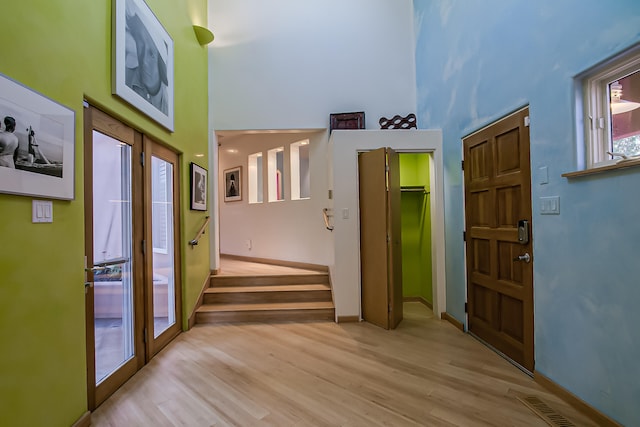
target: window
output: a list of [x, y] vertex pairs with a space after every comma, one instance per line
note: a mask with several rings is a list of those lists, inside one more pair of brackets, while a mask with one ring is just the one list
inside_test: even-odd
[[290, 149], [291, 177], [291, 199], [293, 200], [310, 199], [310, 178], [309, 155], [309, 140], [303, 140], [291, 144]]
[[249, 203], [263, 203], [263, 158], [262, 153], [255, 153], [248, 156], [249, 193]]
[[285, 200], [284, 191], [284, 181], [285, 177], [284, 170], [284, 147], [279, 147], [268, 151], [268, 197], [269, 202], [280, 201]]
[[605, 165], [636, 156], [640, 156], [640, 45], [639, 45], [598, 66], [581, 76], [583, 100], [581, 107], [583, 112], [584, 122], [584, 135], [587, 167], [591, 168]]

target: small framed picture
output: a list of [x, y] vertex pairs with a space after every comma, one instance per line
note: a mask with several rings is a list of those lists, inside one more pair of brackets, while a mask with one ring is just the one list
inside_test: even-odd
[[336, 113], [330, 114], [330, 131], [338, 129], [342, 130], [357, 129], [365, 129], [365, 112], [353, 112], [351, 113]]
[[207, 170], [194, 163], [190, 163], [191, 191], [191, 203], [190, 210], [207, 211]]
[[241, 191], [242, 187], [241, 183], [242, 177], [242, 170], [241, 165], [233, 168], [225, 170], [223, 173], [224, 177], [224, 202], [241, 201], [242, 199], [242, 193]]

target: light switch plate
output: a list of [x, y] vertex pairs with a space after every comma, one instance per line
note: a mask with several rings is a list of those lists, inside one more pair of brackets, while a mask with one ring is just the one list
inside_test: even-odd
[[32, 200], [32, 223], [53, 223], [53, 214], [52, 201], [42, 200]]
[[547, 197], [540, 197], [540, 213], [544, 215], [560, 215], [560, 200], [559, 196], [549, 196]]

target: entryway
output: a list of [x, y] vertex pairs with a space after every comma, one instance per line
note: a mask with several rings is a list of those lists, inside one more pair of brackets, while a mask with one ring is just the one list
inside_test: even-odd
[[431, 153], [399, 153], [387, 147], [375, 150], [360, 153], [358, 157], [360, 228], [361, 284], [362, 316], [364, 320], [386, 329], [394, 329], [403, 318], [403, 301], [420, 302], [431, 310], [433, 306], [433, 278], [431, 236], [430, 164]]
[[85, 193], [85, 231], [87, 366], [88, 407], [94, 409], [136, 372], [180, 332], [181, 304], [179, 233], [179, 172], [178, 155], [94, 107], [86, 106], [85, 111], [84, 147]]

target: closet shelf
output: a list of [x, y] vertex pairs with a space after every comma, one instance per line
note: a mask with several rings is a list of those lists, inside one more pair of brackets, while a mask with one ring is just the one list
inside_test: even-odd
[[425, 194], [429, 194], [430, 192], [425, 190], [425, 187], [423, 186], [401, 186], [401, 192], [420, 192]]

